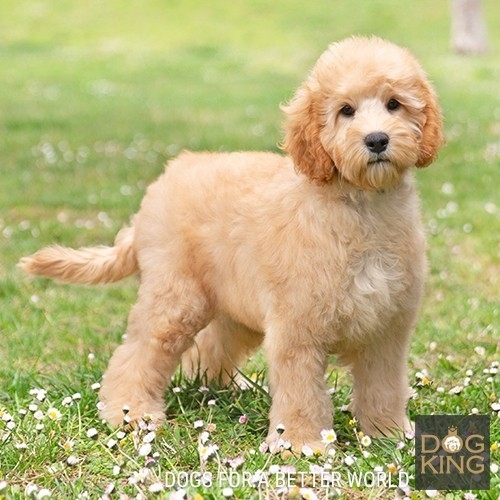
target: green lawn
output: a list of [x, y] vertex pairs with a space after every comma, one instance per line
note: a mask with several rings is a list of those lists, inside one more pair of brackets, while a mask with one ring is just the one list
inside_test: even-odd
[[[121, 435], [98, 420], [96, 387], [111, 353], [119, 342], [138, 286], [134, 278], [113, 286], [92, 288], [66, 286], [23, 277], [14, 265], [21, 256], [53, 242], [75, 246], [108, 243], [138, 207], [146, 186], [162, 172], [164, 162], [181, 150], [276, 150], [281, 137], [279, 104], [287, 100], [329, 42], [354, 34], [377, 34], [409, 47], [421, 59], [436, 86], [444, 109], [447, 141], [436, 164], [417, 173], [428, 232], [430, 269], [426, 298], [412, 346], [410, 377], [416, 392], [410, 403], [410, 414], [489, 414], [492, 418], [492, 490], [475, 493], [478, 498], [496, 499], [500, 489], [499, 412], [500, 390], [498, 385], [500, 304], [500, 206], [498, 188], [500, 153], [500, 11], [496, 0], [484, 0], [492, 51], [483, 57], [462, 57], [449, 52], [449, 2], [380, 0], [299, 1], [295, 0], [134, 1], [3, 0], [0, 9], [0, 339], [0, 498], [42, 497], [50, 491], [52, 498], [153, 497], [166, 498], [184, 488], [190, 498], [313, 498], [395, 498], [399, 473], [413, 475], [412, 441], [362, 440], [350, 415], [340, 410], [348, 401], [350, 388], [347, 373], [330, 368], [337, 440], [329, 456], [282, 457], [261, 453], [270, 401], [265, 389], [265, 365], [258, 355], [244, 372], [255, 381], [251, 389], [204, 387], [176, 377], [167, 395], [170, 419], [163, 428]], [[390, 484], [325, 486], [313, 483], [319, 473], [339, 473], [344, 480], [350, 472], [393, 472]], [[441, 492], [436, 498], [464, 498], [464, 492]], [[283, 494], [283, 480], [293, 478], [298, 486]], [[200, 484], [200, 473], [212, 473], [212, 484]], [[268, 474], [270, 484], [259, 483], [259, 471]], [[410, 498], [427, 498], [426, 493], [412, 490]]]

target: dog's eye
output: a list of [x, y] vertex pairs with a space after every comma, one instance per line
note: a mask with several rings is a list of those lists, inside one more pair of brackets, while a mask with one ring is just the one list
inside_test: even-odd
[[355, 109], [351, 106], [347, 104], [341, 108], [340, 113], [341, 114], [345, 116], [353, 116], [355, 113]]
[[387, 109], [390, 111], [392, 111], [398, 109], [400, 106], [400, 104], [398, 100], [394, 98], [392, 98], [388, 101], [387, 105]]

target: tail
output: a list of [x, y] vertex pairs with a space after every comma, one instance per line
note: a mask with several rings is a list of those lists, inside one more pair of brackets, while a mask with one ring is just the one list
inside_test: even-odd
[[103, 246], [75, 249], [58, 246], [47, 247], [30, 256], [22, 258], [17, 265], [28, 274], [43, 276], [67, 283], [88, 284], [108, 283], [118, 281], [138, 271], [138, 264], [133, 244], [134, 238], [134, 226], [123, 228], [118, 234], [113, 247]]

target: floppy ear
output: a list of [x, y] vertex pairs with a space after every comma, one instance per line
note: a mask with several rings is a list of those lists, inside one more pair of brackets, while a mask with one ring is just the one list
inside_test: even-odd
[[289, 103], [280, 107], [286, 116], [285, 125], [285, 135], [282, 147], [293, 159], [296, 171], [305, 174], [310, 180], [320, 183], [327, 183], [333, 178], [335, 166], [333, 161], [321, 144], [320, 137], [322, 122], [322, 114], [319, 108], [320, 97], [318, 92], [311, 89], [309, 82], [305, 82], [297, 91], [295, 95]]
[[426, 82], [423, 83], [423, 97], [426, 103], [423, 111], [425, 115], [426, 119], [423, 129], [421, 147], [419, 157], [416, 166], [421, 168], [426, 167], [432, 163], [436, 157], [439, 149], [444, 143], [442, 127], [442, 116], [436, 93], [432, 87]]

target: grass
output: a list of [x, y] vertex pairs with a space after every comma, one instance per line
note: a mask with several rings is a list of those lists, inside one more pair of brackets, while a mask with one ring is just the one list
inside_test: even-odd
[[[163, 163], [183, 148], [217, 150], [259, 149], [276, 150], [280, 137], [279, 103], [287, 100], [327, 43], [354, 33], [376, 33], [411, 48], [423, 62], [439, 90], [446, 119], [447, 144], [435, 165], [418, 173], [423, 214], [428, 229], [430, 270], [426, 298], [413, 343], [409, 369], [415, 394], [409, 405], [410, 414], [491, 414], [492, 463], [499, 464], [498, 374], [499, 350], [499, 254], [500, 212], [497, 181], [500, 164], [499, 33], [500, 14], [493, 0], [484, 0], [493, 51], [483, 57], [463, 58], [448, 51], [449, 16], [446, 3], [427, 0], [403, 4], [394, 0], [318, 2], [213, 1], [73, 2], [62, 0], [33, 2], [4, 0], [0, 8], [0, 125], [2, 173], [0, 203], [0, 496], [11, 499], [49, 494], [54, 498], [144, 497], [180, 497], [184, 488], [191, 498], [313, 498], [392, 498], [405, 495], [397, 487], [400, 473], [408, 475], [413, 486], [413, 441], [363, 440], [350, 414], [341, 411], [349, 398], [349, 376], [331, 366], [329, 373], [337, 439], [329, 456], [284, 457], [261, 452], [270, 400], [265, 389], [265, 365], [258, 355], [244, 371], [252, 380], [249, 389], [206, 387], [177, 376], [167, 394], [169, 421], [160, 429], [144, 428], [129, 435], [110, 429], [98, 420], [96, 385], [124, 331], [127, 313], [134, 301], [137, 285], [133, 278], [109, 287], [88, 289], [23, 278], [14, 266], [19, 257], [55, 241], [73, 246], [108, 242], [138, 207], [146, 186], [161, 172]], [[349, 484], [350, 473], [393, 472], [378, 484]], [[490, 492], [475, 492], [478, 498], [497, 498], [500, 476], [494, 471]], [[330, 486], [317, 483], [324, 474], [337, 474], [343, 480]], [[464, 492], [439, 492], [437, 498], [464, 498]], [[426, 498], [430, 493], [411, 490], [410, 498]]]

